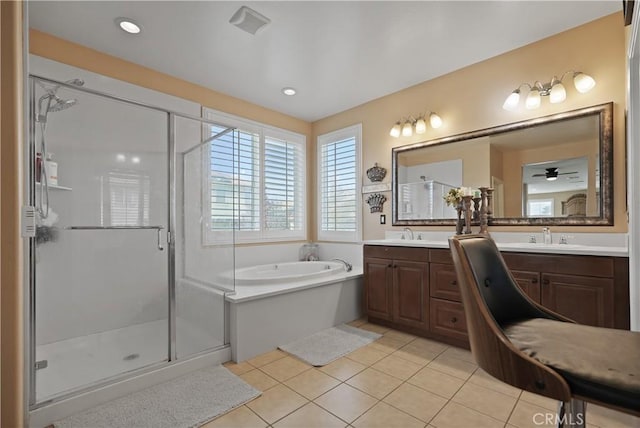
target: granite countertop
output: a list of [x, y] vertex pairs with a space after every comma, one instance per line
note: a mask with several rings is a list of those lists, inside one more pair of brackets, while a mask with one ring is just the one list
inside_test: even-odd
[[[628, 248], [623, 246], [586, 245], [578, 244], [551, 244], [507, 242], [495, 242], [501, 251], [510, 252], [542, 253], [547, 254], [569, 254], [582, 255], [607, 256], [628, 257]], [[364, 245], [399, 246], [410, 247], [449, 248], [448, 241], [444, 240], [397, 239], [383, 239], [379, 240], [374, 240], [364, 241]]]

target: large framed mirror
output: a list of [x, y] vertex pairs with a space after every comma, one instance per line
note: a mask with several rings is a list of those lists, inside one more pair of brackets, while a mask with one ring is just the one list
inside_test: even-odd
[[446, 205], [443, 197], [452, 187], [493, 187], [492, 212], [488, 225], [613, 225], [613, 102], [595, 106], [404, 146], [392, 148], [392, 225], [455, 225], [455, 208]]

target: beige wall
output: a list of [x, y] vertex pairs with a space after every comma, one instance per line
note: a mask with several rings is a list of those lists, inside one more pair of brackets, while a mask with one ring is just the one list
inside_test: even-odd
[[20, 236], [19, 212], [21, 203], [22, 127], [22, 22], [22, 2], [2, 1], [0, 5], [0, 142], [0, 194], [0, 234], [2, 238], [0, 248], [0, 271], [1, 275], [0, 292], [0, 427], [23, 427], [23, 387], [22, 292], [22, 240]]
[[[625, 99], [625, 33], [622, 14], [616, 13], [560, 34], [495, 57], [318, 121], [313, 124], [313, 136], [319, 135], [357, 123], [363, 123], [363, 183], [368, 182], [364, 171], [376, 162], [390, 171], [385, 181], [391, 180], [391, 151], [392, 147], [438, 138], [613, 101], [614, 105], [614, 227], [555, 227], [554, 230], [577, 232], [627, 232], [624, 189], [625, 171], [624, 154], [625, 150], [624, 127]], [[567, 99], [564, 103], [552, 105], [544, 98], [541, 108], [532, 111], [521, 108], [513, 112], [504, 111], [501, 107], [507, 95], [522, 82], [549, 81], [554, 76], [569, 70], [581, 70], [593, 76], [598, 84], [588, 94], [579, 94], [571, 84], [567, 82]], [[395, 138], [389, 136], [390, 127], [401, 117], [420, 113], [426, 110], [436, 111], [445, 123], [439, 130], [428, 129], [426, 134]], [[385, 230], [391, 229], [390, 225], [378, 225], [378, 214], [370, 214], [367, 209], [363, 209], [364, 240], [382, 238]], [[519, 231], [538, 231], [539, 227], [494, 227], [490, 230]], [[391, 219], [391, 201], [384, 204], [384, 214]]]

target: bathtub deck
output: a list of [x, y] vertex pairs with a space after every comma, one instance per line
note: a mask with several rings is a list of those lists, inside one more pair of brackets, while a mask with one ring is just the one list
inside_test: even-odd
[[355, 279], [362, 278], [363, 274], [363, 268], [359, 266], [355, 266], [351, 272], [339, 272], [333, 275], [329, 276], [306, 280], [286, 283], [271, 283], [252, 285], [235, 285], [235, 292], [226, 295], [225, 300], [231, 303], [240, 303], [293, 292], [332, 284], [337, 282]]

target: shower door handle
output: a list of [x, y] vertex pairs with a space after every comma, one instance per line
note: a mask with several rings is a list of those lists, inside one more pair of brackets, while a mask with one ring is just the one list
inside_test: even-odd
[[162, 240], [161, 233], [162, 229], [160, 226], [157, 230], [157, 247], [159, 251], [163, 251], [164, 249], [163, 245], [162, 244]]
[[157, 229], [157, 248], [159, 251], [163, 251], [164, 247], [162, 244], [162, 239], [161, 232], [164, 228], [164, 226], [158, 226], [160, 225], [156, 226], [69, 226], [64, 228], [67, 230], [148, 230]]

